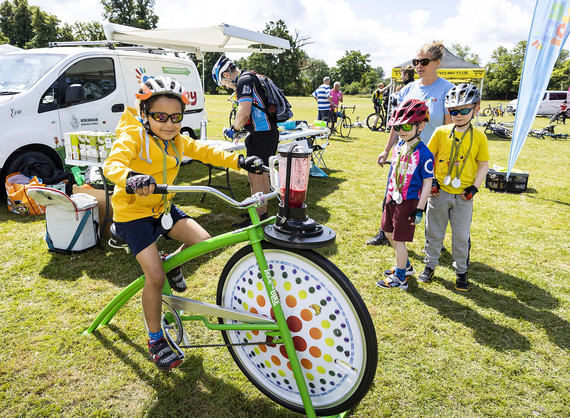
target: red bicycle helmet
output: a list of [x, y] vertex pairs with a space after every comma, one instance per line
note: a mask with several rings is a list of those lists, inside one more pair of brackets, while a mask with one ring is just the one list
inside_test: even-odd
[[426, 103], [423, 101], [415, 99], [408, 99], [397, 106], [394, 110], [388, 122], [388, 126], [401, 125], [411, 123], [418, 123], [426, 121], [429, 121], [429, 110]]

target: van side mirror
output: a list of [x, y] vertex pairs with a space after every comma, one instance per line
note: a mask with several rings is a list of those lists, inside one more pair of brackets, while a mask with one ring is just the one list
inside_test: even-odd
[[69, 105], [75, 103], [80, 102], [85, 100], [85, 91], [83, 86], [79, 84], [73, 84], [68, 86], [66, 90], [65, 97], [65, 104]]

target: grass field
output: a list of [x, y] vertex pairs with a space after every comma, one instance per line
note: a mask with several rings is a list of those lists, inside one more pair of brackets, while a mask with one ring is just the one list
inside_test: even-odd
[[[451, 254], [443, 253], [434, 284], [420, 288], [413, 277], [408, 291], [385, 291], [374, 286], [384, 270], [395, 264], [392, 248], [363, 245], [379, 228], [381, 203], [388, 171], [374, 163], [388, 135], [356, 127], [349, 138], [333, 137], [325, 154], [329, 178], [310, 178], [308, 200], [310, 216], [337, 231], [336, 244], [320, 251], [337, 264], [356, 285], [372, 314], [378, 339], [380, 359], [373, 388], [349, 416], [460, 417], [502, 416], [507, 417], [570, 417], [570, 241], [568, 237], [570, 213], [570, 141], [528, 138], [515, 168], [529, 171], [529, 189], [523, 194], [494, 193], [483, 187], [475, 197], [470, 276], [472, 285], [468, 294], [455, 291]], [[269, 400], [244, 378], [225, 348], [202, 348], [189, 351], [185, 363], [172, 373], [159, 373], [148, 360], [139, 295], [120, 310], [111, 324], [90, 336], [80, 335], [109, 300], [142, 273], [132, 255], [106, 247], [71, 256], [49, 253], [45, 242], [45, 217], [23, 217], [8, 213], [6, 205], [0, 205], [0, 262], [2, 266], [0, 316], [0, 416], [250, 417], [295, 416]], [[225, 262], [238, 248], [228, 248], [182, 266], [190, 287], [186, 295], [214, 303], [217, 279]], [[240, 214], [209, 196], [201, 205], [198, 194], [177, 196], [177, 203], [214, 235], [229, 230]], [[220, 137], [230, 109], [225, 96], [207, 96], [210, 138]], [[490, 165], [507, 166], [510, 142], [490, 135]], [[295, 119], [315, 120], [316, 106], [313, 99], [292, 97]], [[205, 184], [207, 171], [193, 163], [180, 174], [181, 183]], [[423, 226], [408, 249], [416, 271], [422, 271]], [[222, 342], [221, 336], [192, 325], [188, 330], [193, 343]], [[248, 196], [246, 174], [233, 172], [230, 180], [239, 200]], [[345, 103], [358, 105], [355, 114], [362, 120], [373, 110], [369, 99], [347, 97]], [[533, 126], [545, 126], [549, 120], [537, 117]], [[174, 243], [161, 241], [167, 251], [175, 248]], [[566, 126], [556, 126], [556, 132], [570, 133]], [[271, 201], [270, 210], [276, 211], [276, 201]], [[451, 249], [449, 233], [444, 244]]]

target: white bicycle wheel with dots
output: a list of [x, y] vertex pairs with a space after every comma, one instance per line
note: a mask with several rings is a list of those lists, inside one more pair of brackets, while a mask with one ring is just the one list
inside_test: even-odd
[[[312, 250], [298, 250], [281, 248], [263, 242], [265, 255], [278, 293], [316, 413], [321, 416], [337, 414], [350, 409], [366, 394], [373, 381], [377, 364], [377, 341], [372, 319], [362, 299], [350, 281], [333, 263]], [[229, 351], [240, 368], [250, 381], [267, 396], [284, 407], [303, 414], [304, 408], [284, 345], [270, 343], [274, 340], [262, 331], [224, 331], [224, 338], [227, 344], [266, 342], [270, 344], [229, 346]], [[274, 317], [269, 299], [251, 246], [247, 246], [238, 251], [227, 263], [220, 279], [217, 295], [217, 304], [233, 309], [257, 313], [267, 317]], [[231, 323], [235, 322], [219, 318], [221, 322]]]

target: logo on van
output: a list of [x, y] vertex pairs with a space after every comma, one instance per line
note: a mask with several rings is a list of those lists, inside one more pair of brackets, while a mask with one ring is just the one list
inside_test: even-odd
[[11, 117], [15, 117], [22, 114], [22, 110], [20, 109], [18, 109], [10, 108], [11, 113]]
[[140, 82], [138, 83], [143, 83], [147, 81], [149, 79], [154, 77], [145, 75], [143, 74], [146, 73], [146, 69], [140, 67], [137, 69], [135, 69], [136, 75], [136, 79]]

